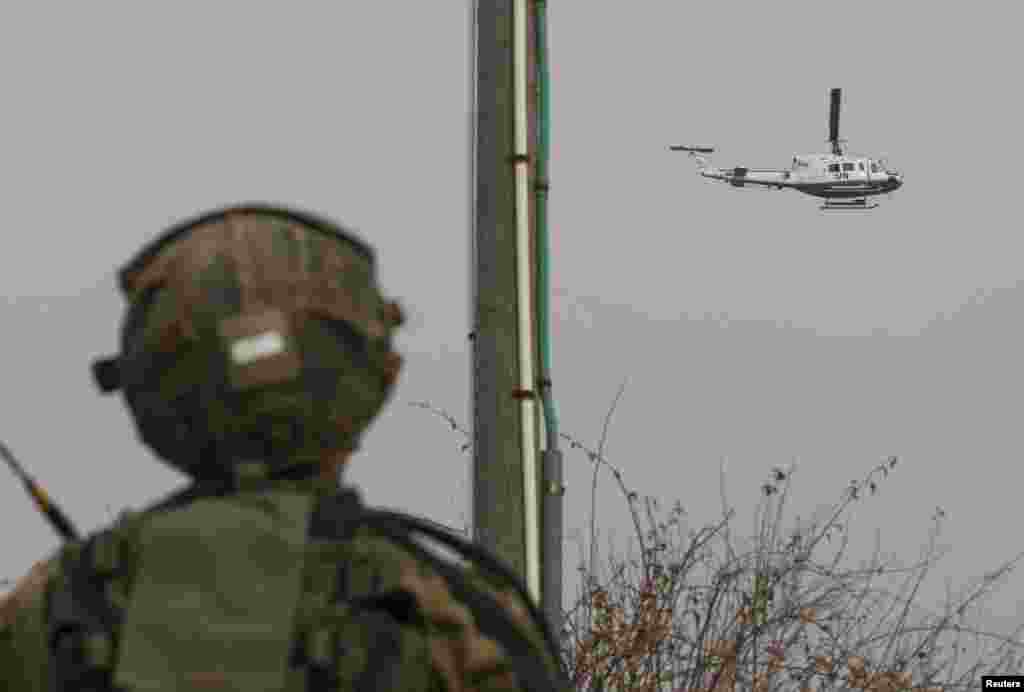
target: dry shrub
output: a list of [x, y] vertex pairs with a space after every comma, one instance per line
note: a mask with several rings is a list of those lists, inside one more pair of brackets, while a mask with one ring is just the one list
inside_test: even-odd
[[[981, 630], [968, 623], [968, 616], [1024, 556], [1023, 552], [985, 575], [936, 613], [920, 606], [917, 596], [922, 583], [941, 557], [937, 544], [946, 513], [936, 507], [922, 558], [909, 566], [882, 559], [877, 544], [873, 559], [857, 568], [841, 566], [851, 534], [846, 515], [852, 506], [877, 494], [898, 463], [896, 456], [885, 459], [859, 480], [852, 480], [822, 519], [796, 523], [787, 531], [782, 525], [794, 469], [773, 468], [760, 487], [762, 497], [755, 511], [756, 529], [745, 548], [737, 547], [730, 526], [735, 513], [726, 500], [724, 470], [721, 483], [722, 518], [695, 531], [686, 529], [686, 514], [678, 500], [667, 513], [662, 513], [657, 498], [643, 498], [627, 486], [623, 470], [610, 463], [604, 452], [610, 419], [622, 392], [621, 387], [607, 416], [597, 450], [565, 434], [570, 451], [582, 454], [593, 466], [589, 546], [580, 546], [581, 592], [563, 616], [563, 663], [578, 689], [605, 690], [732, 692], [818, 691], [848, 688], [877, 692], [957, 690], [975, 687], [981, 674], [1022, 674], [1020, 628], [1008, 636]], [[597, 564], [596, 493], [598, 474], [609, 471], [630, 510], [639, 556], [610, 556], [603, 576]], [[471, 451], [468, 434], [450, 415], [423, 402], [415, 405], [434, 412], [465, 436], [462, 452]], [[907, 575], [901, 589], [890, 590], [886, 578]], [[973, 661], [964, 656], [968, 638], [974, 639]]]

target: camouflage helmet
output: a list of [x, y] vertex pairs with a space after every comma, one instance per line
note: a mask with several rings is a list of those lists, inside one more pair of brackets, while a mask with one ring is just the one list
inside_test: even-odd
[[94, 374], [103, 391], [121, 389], [142, 441], [172, 466], [199, 480], [233, 478], [244, 468], [258, 467], [270, 476], [290, 472], [314, 473], [328, 451], [357, 448], [360, 436], [388, 399], [402, 362], [392, 348], [392, 332], [402, 321], [398, 304], [384, 299], [377, 286], [373, 250], [336, 223], [303, 212], [265, 205], [244, 205], [220, 209], [182, 222], [161, 235], [119, 272], [120, 288], [129, 305], [121, 330], [121, 354], [94, 363]]

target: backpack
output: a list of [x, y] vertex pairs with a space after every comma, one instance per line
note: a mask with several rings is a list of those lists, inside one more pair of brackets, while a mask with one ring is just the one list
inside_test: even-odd
[[[276, 569], [240, 567], [239, 575], [258, 574], [272, 586], [267, 596], [237, 603], [216, 603], [213, 609], [227, 613], [220, 620], [186, 601], [204, 596], [174, 586], [175, 554], [162, 562], [155, 589], [160, 613], [200, 613], [192, 632], [231, 632], [221, 641], [193, 642], [170, 626], [154, 630], [151, 618], [147, 637], [133, 636], [134, 620], [142, 619], [138, 593], [127, 594], [114, 587], [121, 580], [135, 581], [132, 592], [146, 591], [134, 569], [146, 538], [140, 519], [176, 521], [174, 510], [205, 512], [219, 498], [239, 496], [231, 485], [198, 483], [141, 513], [63, 550], [60, 577], [47, 589], [46, 604], [51, 692], [117, 692], [124, 689], [214, 689], [221, 690], [294, 689], [283, 682], [300, 670], [308, 692], [344, 689], [375, 690], [406, 689], [414, 681], [401, 679], [404, 671], [429, 669], [436, 641], [424, 642], [421, 632], [443, 637], [431, 618], [437, 607], [432, 593], [409, 581], [349, 589], [352, 560], [343, 558], [332, 564], [335, 593], [317, 611], [331, 614], [309, 631], [295, 632], [296, 612], [301, 609], [303, 561], [296, 567], [269, 541], [250, 551], [252, 560]], [[292, 536], [293, 547], [323, 546], [323, 550], [346, 550], [356, 536], [374, 535], [411, 557], [459, 603], [446, 611], [457, 615], [461, 607], [467, 608], [480, 635], [501, 647], [502, 659], [522, 689], [548, 691], [571, 689], [560, 664], [559, 647], [546, 620], [527, 593], [522, 581], [500, 561], [469, 541], [409, 515], [364, 506], [357, 492], [349, 487], [329, 495], [275, 494], [269, 482], [244, 496], [250, 502], [278, 502], [283, 516], [291, 511], [302, 533]], [[481, 569], [488, 585], [498, 582], [515, 590], [537, 635], [530, 637], [504, 602], [470, 578], [464, 570], [438, 557], [416, 539], [424, 537], [438, 542]], [[190, 656], [216, 661], [209, 679], [172, 680], [174, 663], [152, 639], [192, 647]], [[243, 537], [261, 530], [243, 510], [236, 518], [237, 534], [229, 528], [202, 538], [219, 551], [245, 550]], [[241, 654], [230, 647], [237, 640], [256, 654], [246, 661], [266, 667], [261, 677], [227, 668]], [[190, 547], [176, 563], [199, 562], [203, 557]], [[285, 671], [274, 668], [286, 646]], [[238, 584], [242, 592], [263, 585]], [[131, 678], [132, 661], [142, 661]], [[289, 550], [288, 539], [281, 540], [281, 550]], [[219, 573], [210, 578], [231, 578]]]

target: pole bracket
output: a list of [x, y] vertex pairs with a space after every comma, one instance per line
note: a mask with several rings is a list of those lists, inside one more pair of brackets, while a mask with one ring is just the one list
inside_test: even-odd
[[563, 496], [566, 491], [566, 486], [564, 483], [560, 483], [553, 481], [549, 481], [547, 484], [547, 494], [554, 496]]

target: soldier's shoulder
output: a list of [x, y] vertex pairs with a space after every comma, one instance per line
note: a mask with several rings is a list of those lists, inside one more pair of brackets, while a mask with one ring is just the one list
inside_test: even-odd
[[396, 541], [394, 537], [371, 526], [361, 528], [354, 533], [348, 544], [351, 557], [396, 564], [403, 572], [412, 571], [420, 577], [454, 579], [475, 592], [486, 594], [511, 610], [523, 612], [524, 616], [528, 617], [522, 598], [518, 595], [515, 583], [467, 556], [460, 554], [458, 550], [437, 550], [432, 546], [428, 547], [419, 541]]
[[45, 596], [48, 586], [55, 578], [61, 566], [55, 556], [37, 562], [29, 572], [17, 581], [13, 590], [0, 597], [0, 686], [4, 689], [17, 689], [29, 692], [45, 689], [46, 665]]
[[19, 614], [40, 600], [48, 583], [59, 568], [59, 562], [53, 557], [38, 561], [29, 572], [16, 581], [12, 590], [0, 598], [0, 630], [10, 626], [17, 618]]
[[[356, 552], [373, 556], [398, 568], [397, 588], [412, 596], [430, 632], [439, 637], [435, 642], [442, 652], [450, 649], [473, 680], [488, 680], [489, 689], [519, 689], [507, 644], [512, 644], [520, 657], [525, 653], [522, 644], [526, 644], [532, 652], [528, 657], [553, 673], [552, 680], [559, 677], [559, 654], [551, 648], [542, 624], [536, 619], [536, 609], [531, 609], [522, 592], [522, 585], [477, 561], [455, 560], [434, 554], [430, 559], [370, 530], [355, 533], [351, 544], [361, 546]], [[494, 622], [495, 610], [504, 612], [507, 625]], [[448, 667], [441, 661], [434, 661], [442, 672]], [[518, 645], [513, 644], [517, 638], [525, 641]], [[508, 630], [509, 624], [518, 637]]]
[[[470, 555], [460, 555], [460, 559], [448, 559], [433, 554], [445, 566], [446, 582], [451, 582], [453, 577], [471, 592], [485, 597], [485, 602], [491, 603], [504, 610], [518, 630], [527, 637], [531, 645], [539, 650], [550, 651], [543, 625], [538, 619], [538, 610], [527, 602], [526, 586], [507, 568], [503, 570], [500, 559], [474, 542], [473, 549], [482, 559], [476, 559]], [[420, 561], [399, 547], [406, 559], [418, 562], [420, 574], [436, 575], [437, 571], [433, 565]]]

